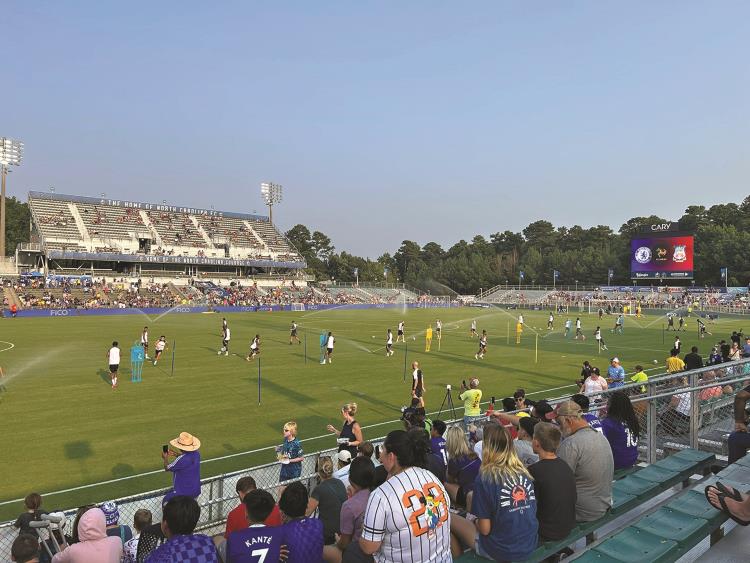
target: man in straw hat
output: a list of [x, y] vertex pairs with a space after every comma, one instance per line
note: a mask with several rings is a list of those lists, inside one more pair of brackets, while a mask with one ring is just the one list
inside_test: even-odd
[[[174, 449], [164, 446], [162, 455], [165, 471], [173, 472], [173, 488], [165, 495], [162, 505], [166, 504], [174, 496], [182, 495], [197, 498], [201, 492], [200, 481], [200, 455], [199, 450], [201, 443], [199, 439], [186, 432], [181, 432], [179, 436], [168, 443]], [[169, 464], [169, 456], [177, 458]]]

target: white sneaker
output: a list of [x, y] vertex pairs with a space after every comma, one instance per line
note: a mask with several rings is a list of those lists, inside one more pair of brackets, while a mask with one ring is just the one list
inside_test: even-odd
[[475, 355], [475, 359], [478, 359], [478, 355], [476, 353]]
[[225, 353], [225, 356], [228, 356], [229, 354], [229, 353], [227, 350]]

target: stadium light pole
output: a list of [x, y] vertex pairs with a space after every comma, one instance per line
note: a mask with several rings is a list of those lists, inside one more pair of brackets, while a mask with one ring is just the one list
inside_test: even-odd
[[4, 137], [0, 137], [0, 172], [1, 182], [0, 193], [0, 258], [4, 258], [6, 253], [6, 213], [5, 209], [6, 205], [6, 178], [9, 166], [20, 166], [22, 159], [23, 147], [23, 143], [17, 140]]
[[283, 188], [281, 185], [270, 182], [265, 182], [261, 184], [261, 195], [265, 204], [269, 207], [269, 220], [271, 224], [273, 224], [272, 211], [273, 206], [281, 202], [283, 194]]

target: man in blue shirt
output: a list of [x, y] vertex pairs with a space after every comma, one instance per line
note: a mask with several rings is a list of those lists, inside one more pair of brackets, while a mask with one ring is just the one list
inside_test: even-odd
[[611, 361], [610, 365], [608, 369], [608, 382], [610, 388], [614, 388], [619, 387], [624, 385], [625, 375], [625, 370], [620, 364], [619, 357], [614, 357]]
[[[200, 454], [198, 450], [201, 444], [199, 439], [186, 432], [182, 432], [178, 437], [170, 441], [170, 445], [177, 451], [167, 448], [162, 454], [165, 471], [171, 471], [173, 475], [173, 487], [165, 496], [162, 503], [164, 505], [173, 497], [180, 495], [196, 498], [200, 495], [201, 490], [200, 479]], [[169, 464], [169, 456], [177, 458]]]

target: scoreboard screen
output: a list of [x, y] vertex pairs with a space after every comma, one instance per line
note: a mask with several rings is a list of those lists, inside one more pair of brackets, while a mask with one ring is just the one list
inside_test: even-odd
[[694, 237], [690, 235], [674, 235], [631, 239], [631, 279], [665, 278], [670, 279], [693, 279], [693, 263]]

